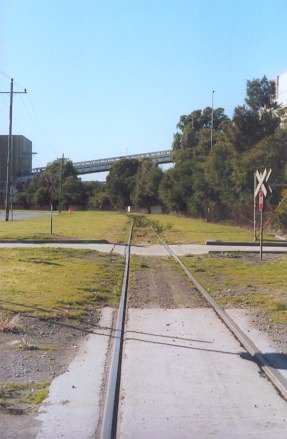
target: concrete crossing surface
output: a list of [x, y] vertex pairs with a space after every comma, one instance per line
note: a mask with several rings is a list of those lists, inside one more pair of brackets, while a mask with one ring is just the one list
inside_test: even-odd
[[[74, 241], [70, 243], [64, 242], [66, 243], [40, 243], [3, 242], [0, 242], [0, 248], [36, 248], [40, 247], [49, 248], [87, 249], [105, 253], [112, 253], [124, 255], [126, 250], [126, 244], [110, 243], [75, 243]], [[234, 252], [239, 251], [246, 252], [259, 253], [259, 248], [257, 247], [244, 245], [216, 245], [194, 244], [177, 244], [175, 245], [170, 245], [170, 247], [177, 256], [207, 254], [210, 252]], [[169, 256], [168, 252], [162, 245], [152, 244], [131, 245], [131, 255], [148, 256]], [[278, 247], [264, 246], [263, 251], [267, 253], [287, 253], [287, 246], [283, 247]]]
[[240, 439], [244, 438], [279, 439], [286, 437], [287, 421], [287, 405], [274, 389], [270, 382], [260, 375], [258, 367], [252, 360], [225, 326], [211, 309], [172, 309], [164, 310], [158, 309], [129, 309], [124, 348], [124, 359], [122, 371], [122, 384], [117, 437], [121, 439], [161, 439], [165, 438], [180, 439], [200, 438]]

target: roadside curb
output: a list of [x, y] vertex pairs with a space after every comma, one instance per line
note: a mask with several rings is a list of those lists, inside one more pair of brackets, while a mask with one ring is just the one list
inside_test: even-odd
[[[205, 245], [226, 246], [243, 246], [260, 247], [260, 243], [258, 242], [246, 242], [224, 241], [207, 241], [206, 240]], [[263, 243], [263, 247], [287, 247], [287, 242], [269, 242], [264, 241]]]
[[[19, 239], [0, 239], [0, 244], [54, 244], [86, 244], [115, 244], [106, 240], [81, 239], [78, 240], [74, 239], [62, 239], [64, 240], [55, 239], [47, 240], [49, 239], [43, 240], [39, 240]], [[124, 243], [116, 243], [119, 244], [126, 244]]]

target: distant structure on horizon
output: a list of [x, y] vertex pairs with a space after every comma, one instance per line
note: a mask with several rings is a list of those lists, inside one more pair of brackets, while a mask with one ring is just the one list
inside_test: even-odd
[[[28, 139], [22, 135], [13, 135], [11, 159], [11, 182], [14, 182], [21, 171], [28, 170], [32, 170], [32, 142]], [[7, 177], [7, 165], [8, 143], [8, 135], [0, 135], [0, 189], [4, 189]]]
[[287, 106], [287, 70], [286, 72], [276, 77], [275, 83], [276, 85], [276, 95], [275, 97], [277, 102], [282, 105]]

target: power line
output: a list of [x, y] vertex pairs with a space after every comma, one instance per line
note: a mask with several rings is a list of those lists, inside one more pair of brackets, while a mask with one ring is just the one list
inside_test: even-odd
[[28, 94], [28, 101], [33, 112], [35, 116], [35, 121], [36, 119], [39, 128], [42, 134], [46, 138], [47, 142], [48, 143], [50, 148], [56, 155], [58, 154], [57, 152], [52, 146], [51, 142], [47, 133], [43, 127], [42, 123], [41, 123], [39, 115], [34, 106], [30, 96]]
[[11, 78], [11, 74], [10, 76], [8, 75], [4, 72], [0, 70], [0, 74], [1, 74], [5, 77], [9, 79]]

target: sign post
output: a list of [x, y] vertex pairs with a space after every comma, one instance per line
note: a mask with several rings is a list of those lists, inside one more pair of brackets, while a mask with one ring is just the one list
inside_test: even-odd
[[259, 202], [260, 220], [260, 259], [262, 262], [262, 257], [263, 235], [263, 218], [264, 200], [264, 195], [262, 190], [260, 190], [259, 195]]
[[48, 192], [50, 203], [50, 233], [52, 236], [53, 232], [53, 204], [55, 200], [55, 187], [54, 182], [52, 179], [50, 180], [45, 177], [46, 180], [48, 185]]
[[[254, 184], [254, 205], [255, 205], [256, 198], [258, 194], [259, 195], [258, 202], [258, 208], [260, 212], [260, 259], [262, 262], [263, 250], [263, 217], [264, 203], [264, 199], [267, 195], [267, 189], [265, 185], [265, 183], [267, 183], [269, 178], [272, 171], [270, 168], [268, 172], [267, 171], [266, 167], [265, 169], [262, 173], [257, 170], [255, 173], [255, 176], [258, 182], [256, 189]], [[254, 214], [254, 233], [255, 231], [255, 212]], [[272, 192], [272, 191], [269, 185], [267, 186], [270, 192]]]

